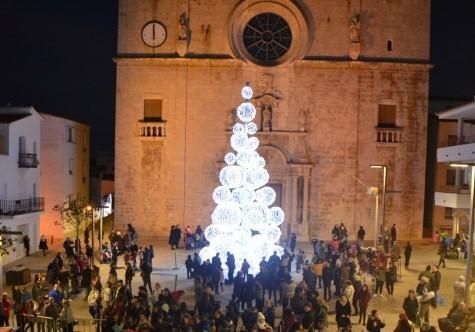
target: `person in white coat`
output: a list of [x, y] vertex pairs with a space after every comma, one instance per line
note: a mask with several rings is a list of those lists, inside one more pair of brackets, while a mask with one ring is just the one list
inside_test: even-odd
[[353, 303], [353, 299], [355, 291], [354, 287], [351, 282], [349, 280], [345, 282], [345, 285], [343, 295], [345, 295], [347, 298], [350, 304]]
[[454, 294], [453, 301], [454, 305], [459, 303], [464, 302], [465, 294], [465, 286], [466, 288], [465, 277], [462, 275], [460, 275], [457, 281], [456, 280], [453, 287], [454, 289]]

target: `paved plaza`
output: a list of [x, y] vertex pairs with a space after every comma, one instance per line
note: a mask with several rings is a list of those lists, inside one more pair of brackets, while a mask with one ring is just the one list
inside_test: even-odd
[[[420, 241], [414, 245], [413, 255], [409, 271], [402, 269], [402, 276], [400, 281], [396, 283], [394, 296], [388, 296], [384, 289], [384, 297], [372, 297], [368, 310], [379, 309], [387, 325], [387, 330], [391, 331], [395, 328], [398, 316], [401, 311], [403, 301], [409, 289], [415, 289], [417, 285], [417, 277], [427, 264], [433, 264], [438, 262], [435, 245], [427, 241]], [[154, 251], [152, 283], [159, 281], [163, 287], [173, 289], [177, 279], [177, 289], [186, 291], [183, 299], [192, 307], [194, 303], [193, 290], [193, 281], [186, 279], [186, 271], [184, 267], [184, 262], [188, 254], [192, 255], [194, 251], [187, 251], [180, 249], [172, 251], [164, 241], [154, 242]], [[450, 307], [453, 293], [452, 288], [454, 282], [460, 274], [464, 274], [465, 262], [454, 260], [446, 260], [447, 268], [440, 268], [442, 279], [440, 294], [445, 298], [447, 305], [440, 306], [436, 309], [431, 309], [430, 320], [433, 325], [437, 325], [437, 319], [446, 315]], [[51, 251], [45, 258], [38, 252], [15, 263], [4, 267], [4, 271], [8, 271], [11, 267], [21, 264], [27, 266], [33, 272], [45, 271], [47, 265], [56, 252]], [[76, 319], [90, 319], [87, 302], [83, 300], [85, 293], [81, 293], [73, 300], [73, 308]], [[216, 296], [216, 300], [226, 304], [231, 296], [232, 286], [225, 286], [224, 292]], [[101, 264], [100, 272], [103, 285], [107, 279], [109, 268], [108, 264]], [[118, 261], [118, 276], [124, 280], [125, 266], [121, 255]], [[329, 314], [329, 331], [336, 331], [335, 316]], [[138, 271], [133, 281], [133, 287], [135, 291], [142, 282]], [[306, 253], [311, 253], [311, 245], [307, 243], [298, 243], [298, 247], [304, 249]], [[364, 330], [362, 326], [354, 324], [353, 331], [360, 331]], [[301, 281], [301, 274], [292, 273], [294, 280]], [[330, 312], [334, 311], [334, 298], [329, 302]], [[281, 310], [279, 306], [276, 311], [277, 317], [281, 316]], [[353, 317], [353, 324], [358, 321], [358, 317]], [[150, 241], [142, 244], [150, 244]]]

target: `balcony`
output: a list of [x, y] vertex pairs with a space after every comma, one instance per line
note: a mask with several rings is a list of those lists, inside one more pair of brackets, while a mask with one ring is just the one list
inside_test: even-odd
[[0, 215], [11, 216], [44, 211], [44, 197], [38, 197], [36, 198], [17, 200], [0, 200]]
[[402, 128], [400, 127], [385, 128], [383, 127], [376, 127], [376, 142], [380, 145], [396, 145], [402, 143]]
[[39, 164], [39, 159], [38, 161], [37, 156], [35, 153], [31, 154], [32, 153], [19, 153], [18, 166], [20, 168], [37, 168]]
[[437, 206], [453, 208], [466, 209], [470, 209], [470, 194], [466, 193], [457, 193], [439, 192], [435, 192], [434, 203]]
[[142, 141], [162, 141], [166, 136], [166, 121], [138, 121], [138, 135]]

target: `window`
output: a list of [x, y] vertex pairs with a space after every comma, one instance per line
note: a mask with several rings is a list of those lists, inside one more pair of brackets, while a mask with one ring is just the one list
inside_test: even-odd
[[37, 196], [37, 184], [35, 183], [33, 183], [33, 198], [36, 198]]
[[87, 151], [88, 143], [87, 130], [83, 130], [83, 152], [86, 152]]
[[19, 139], [19, 153], [22, 154], [26, 153], [26, 140], [24, 136], [20, 136]]
[[392, 51], [393, 49], [393, 45], [391, 40], [388, 40], [387, 43], [387, 51]]
[[292, 42], [292, 33], [289, 25], [281, 16], [271, 13], [261, 13], [250, 20], [245, 27], [243, 33], [243, 39], [244, 45], [249, 54], [256, 58], [258, 60], [262, 61], [264, 65], [272, 65], [289, 50]]
[[161, 121], [162, 119], [162, 100], [160, 99], [145, 99], [144, 102], [144, 120], [147, 121]]
[[445, 207], [444, 211], [444, 215], [445, 219], [452, 219], [453, 215], [452, 212], [453, 214], [453, 209], [449, 207]]
[[71, 158], [69, 160], [69, 175], [73, 175], [74, 165], [74, 160], [75, 159]]
[[66, 136], [66, 142], [71, 143], [75, 143], [76, 139], [76, 132], [75, 128], [71, 127], [67, 127]]
[[378, 108], [378, 127], [387, 128], [392, 128], [396, 127], [396, 106], [394, 105], [388, 105], [380, 104]]
[[448, 168], [446, 171], [446, 185], [450, 186], [454, 186], [456, 181], [455, 182], [456, 176], [456, 170], [451, 168]]
[[5, 135], [0, 134], [0, 154], [4, 154], [7, 155], [8, 153], [8, 143], [6, 138]]

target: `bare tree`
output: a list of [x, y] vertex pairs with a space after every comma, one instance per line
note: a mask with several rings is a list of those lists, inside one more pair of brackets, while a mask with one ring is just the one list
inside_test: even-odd
[[68, 199], [62, 204], [55, 205], [53, 208], [53, 211], [59, 212], [63, 220], [63, 225], [69, 225], [75, 228], [76, 235], [76, 239], [75, 243], [76, 249], [76, 253], [79, 253], [79, 234], [80, 228], [83, 223], [87, 224], [88, 218], [88, 202], [86, 197], [78, 197], [74, 199]]

